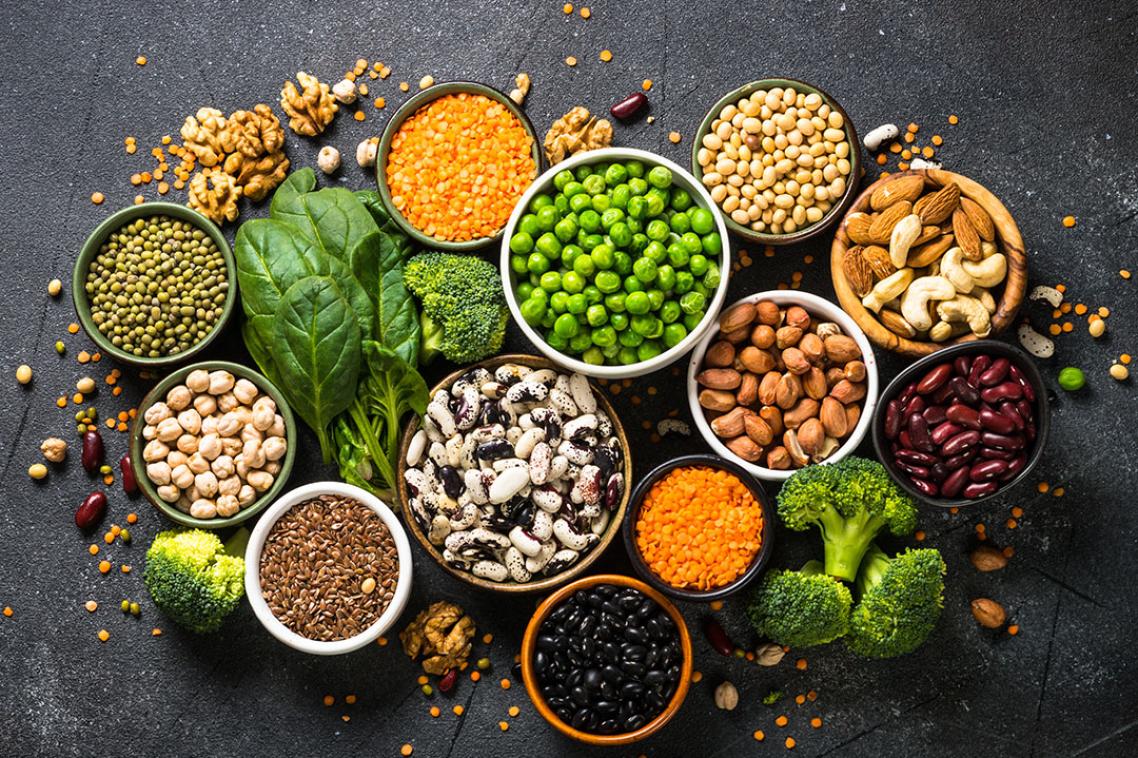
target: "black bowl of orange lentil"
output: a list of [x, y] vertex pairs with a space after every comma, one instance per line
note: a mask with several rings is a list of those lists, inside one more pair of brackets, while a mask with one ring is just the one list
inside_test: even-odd
[[761, 484], [737, 463], [708, 453], [678, 457], [659, 466], [642, 479], [631, 495], [628, 514], [622, 526], [625, 545], [635, 570], [650, 586], [675, 599], [697, 602], [720, 600], [743, 589], [762, 573], [773, 551], [774, 519], [772, 504]]

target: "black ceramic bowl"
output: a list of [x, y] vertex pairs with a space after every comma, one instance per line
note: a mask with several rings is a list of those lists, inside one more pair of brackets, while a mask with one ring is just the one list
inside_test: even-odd
[[[1013, 345], [992, 340], [982, 340], [952, 345], [916, 361], [899, 374], [880, 395], [872, 426], [872, 438], [877, 456], [894, 480], [908, 493], [919, 500], [940, 507], [954, 507], [971, 506], [1002, 494], [1026, 478], [1038, 463], [1045, 447], [1050, 425], [1050, 411], [1046, 388], [1040, 373], [1028, 354]], [[1028, 452], [1026, 464], [1016, 476], [1001, 485], [995, 492], [975, 499], [931, 497], [923, 493], [913, 485], [908, 475], [897, 467], [891, 449], [891, 444], [884, 434], [885, 415], [890, 402], [900, 394], [908, 384], [919, 380], [934, 367], [962, 356], [976, 356], [983, 354], [1008, 358], [1022, 373], [1035, 391], [1035, 410], [1036, 438], [1032, 447]]]
[[[761, 484], [739, 464], [715, 455], [695, 454], [673, 459], [655, 468], [641, 480], [632, 493], [628, 508], [628, 513], [622, 525], [623, 536], [627, 552], [637, 574], [659, 592], [676, 599], [695, 602], [707, 602], [724, 598], [741, 590], [758, 577], [768, 562], [773, 549], [774, 531], [774, 512], [770, 501]], [[687, 590], [675, 587], [662, 580], [646, 564], [636, 543], [635, 527], [640, 509], [647, 494], [655, 483], [675, 469], [690, 466], [700, 466], [728, 471], [738, 477], [751, 492], [762, 509], [763, 515], [762, 542], [750, 565], [743, 574], [731, 583], [706, 591]]]

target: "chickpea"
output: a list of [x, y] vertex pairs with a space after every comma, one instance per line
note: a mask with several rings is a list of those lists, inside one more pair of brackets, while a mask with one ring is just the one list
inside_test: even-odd
[[218, 417], [215, 415], [211, 415], [203, 417], [200, 431], [202, 435], [217, 434]]
[[185, 383], [186, 387], [196, 393], [202, 393], [208, 390], [210, 383], [210, 376], [209, 372], [203, 369], [198, 369], [189, 373], [186, 378]]
[[266, 432], [268, 436], [285, 437], [286, 429], [284, 421], [282, 416], [278, 414], [274, 415], [273, 423]]
[[171, 468], [166, 461], [156, 461], [158, 462], [148, 463], [146, 467], [146, 472], [149, 479], [156, 485], [166, 485], [171, 483]]
[[262, 447], [258, 444], [251, 455], [247, 455], [244, 451], [241, 453], [242, 459], [250, 469], [258, 469], [263, 467], [267, 461], [266, 454]]
[[231, 393], [225, 393], [217, 397], [217, 410], [224, 414], [234, 410], [240, 405], [235, 396]]
[[238, 502], [243, 506], [252, 503], [256, 498], [256, 492], [251, 485], [246, 484], [241, 486], [237, 496]]
[[211, 470], [218, 480], [223, 480], [232, 477], [235, 471], [235, 464], [233, 458], [227, 455], [222, 455], [215, 459], [211, 464]]
[[251, 471], [246, 480], [248, 484], [254, 488], [258, 492], [264, 492], [272, 486], [274, 480], [274, 476], [266, 471]]
[[182, 428], [176, 418], [167, 418], [158, 424], [156, 438], [162, 442], [174, 442], [183, 432]]
[[145, 421], [147, 425], [155, 426], [162, 421], [174, 415], [168, 405], [163, 402], [157, 402], [148, 408], [143, 415]]
[[281, 465], [279, 461], [270, 461], [265, 464], [261, 469], [266, 472], [275, 476], [279, 473], [281, 469]]
[[169, 390], [166, 399], [166, 404], [169, 410], [176, 412], [185, 409], [191, 403], [193, 394], [188, 388], [183, 385], [177, 385]]
[[250, 472], [251, 468], [246, 462], [243, 454], [239, 454], [234, 457], [236, 475], [242, 480], [246, 480]]
[[157, 434], [157, 427], [153, 425], [147, 424], [143, 427], [142, 434], [143, 439], [150, 441], [155, 439]]
[[254, 407], [253, 412], [252, 424], [258, 431], [265, 431], [272, 427], [276, 417], [275, 409], [258, 403], [258, 405]]
[[218, 488], [219, 495], [226, 495], [237, 496], [243, 483], [238, 476], [228, 476], [228, 477], [219, 479]]
[[212, 497], [217, 494], [218, 484], [218, 480], [216, 475], [211, 471], [207, 471], [199, 473], [195, 476], [194, 485], [198, 492], [207, 497]]
[[196, 454], [200, 454], [205, 460], [212, 460], [222, 453], [221, 439], [217, 433], [209, 433], [200, 438], [198, 449]]
[[156, 439], [148, 442], [143, 451], [143, 459], [148, 462], [153, 462], [165, 459], [171, 450], [166, 444]]
[[197, 451], [200, 443], [200, 438], [192, 434], [183, 434], [178, 439], [176, 445], [178, 451], [188, 455]]
[[245, 405], [241, 405], [230, 412], [233, 414], [239, 419], [242, 425], [249, 425], [252, 421], [252, 411], [250, 407]]
[[243, 426], [239, 435], [243, 442], [254, 440], [260, 441], [264, 439], [265, 435], [262, 431], [258, 430], [251, 424], [247, 424]]
[[157, 487], [157, 494], [162, 500], [168, 503], [172, 503], [178, 500], [181, 494], [179, 488], [171, 484], [170, 484]]
[[46, 460], [55, 463], [61, 463], [66, 457], [68, 446], [65, 440], [53, 437], [45, 439], [41, 444], [40, 450]]
[[175, 450], [170, 452], [166, 459], [167, 464], [174, 468], [187, 462], [188, 458], [188, 454], [179, 450]]
[[196, 518], [203, 519], [210, 519], [217, 516], [217, 510], [215, 502], [202, 498], [193, 501], [190, 507], [190, 515]]
[[239, 402], [245, 405], [252, 405], [256, 399], [259, 392], [258, 388], [249, 380], [242, 378], [235, 383], [233, 387], [233, 393]]
[[222, 445], [222, 454], [233, 456], [237, 455], [241, 451], [243, 443], [241, 439], [237, 437], [225, 437], [221, 439]]
[[196, 435], [200, 430], [202, 420], [200, 414], [191, 407], [180, 412], [177, 416], [177, 422], [186, 432]]
[[203, 419], [214, 413], [217, 409], [216, 397], [206, 394], [200, 394], [195, 397], [193, 401], [193, 407]]
[[232, 373], [224, 370], [217, 370], [209, 373], [207, 391], [212, 395], [220, 395], [231, 392], [235, 384], [235, 378]]
[[174, 485], [181, 489], [187, 489], [193, 485], [195, 474], [187, 464], [180, 464], [172, 469], [171, 474], [171, 480]]
[[216, 511], [218, 516], [225, 517], [229, 517], [235, 515], [240, 509], [240, 504], [237, 498], [232, 495], [222, 495], [217, 498], [216, 503]]
[[209, 461], [202, 456], [200, 452], [192, 454], [186, 464], [190, 471], [196, 475], [209, 471]]

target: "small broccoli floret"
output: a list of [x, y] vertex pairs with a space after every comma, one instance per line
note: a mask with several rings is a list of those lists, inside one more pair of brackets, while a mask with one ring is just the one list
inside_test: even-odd
[[501, 348], [509, 315], [498, 270], [492, 263], [476, 257], [443, 253], [425, 253], [412, 258], [404, 267], [404, 284], [421, 301], [422, 359], [425, 364], [440, 353], [449, 360], [458, 363], [475, 362], [495, 353]]
[[852, 601], [850, 591], [844, 584], [825, 574], [822, 563], [810, 560], [800, 571], [777, 570], [767, 573], [754, 595], [747, 614], [758, 633], [779, 644], [797, 648], [803, 648], [830, 642], [846, 633]]
[[[164, 531], [158, 534], [147, 551], [144, 581], [157, 607], [179, 625], [193, 632], [202, 633], [215, 631], [238, 605], [244, 593], [245, 560], [240, 556], [226, 554], [224, 545], [215, 534], [200, 529]], [[247, 539], [247, 533], [244, 529], [230, 543], [243, 537]]]
[[846, 643], [853, 652], [869, 658], [888, 658], [910, 653], [924, 643], [935, 627], [943, 607], [944, 575], [947, 569], [939, 551], [932, 549], [909, 549], [891, 559], [874, 544], [866, 553], [856, 584], [860, 599], [852, 613]]
[[910, 534], [916, 527], [916, 506], [912, 499], [891, 481], [884, 467], [876, 461], [850, 456], [834, 464], [808, 466], [795, 472], [782, 487], [777, 498], [779, 516], [789, 529], [803, 531], [814, 525], [820, 529], [824, 545], [826, 574], [848, 581], [853, 581], [863, 556], [874, 539], [884, 527], [897, 536]]

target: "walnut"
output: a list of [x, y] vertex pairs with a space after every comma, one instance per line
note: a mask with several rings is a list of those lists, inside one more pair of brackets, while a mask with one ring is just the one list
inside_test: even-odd
[[588, 110], [582, 106], [576, 106], [564, 116], [553, 123], [544, 140], [544, 147], [548, 162], [553, 165], [576, 153], [606, 147], [612, 144], [613, 132], [611, 123], [605, 119], [598, 119], [590, 114]]
[[180, 131], [184, 144], [197, 158], [200, 165], [206, 167], [216, 166], [224, 160], [224, 155], [234, 149], [233, 138], [228, 127], [228, 120], [218, 109], [202, 106], [195, 115], [186, 118]]
[[474, 620], [465, 614], [462, 608], [450, 602], [439, 601], [432, 604], [418, 615], [400, 634], [404, 652], [413, 659], [423, 655], [422, 667], [428, 674], [441, 675], [463, 663], [469, 655], [475, 631]]
[[298, 91], [297, 86], [290, 80], [286, 81], [281, 91], [281, 104], [284, 111], [290, 118], [289, 126], [294, 132], [306, 136], [317, 136], [333, 121], [338, 106], [330, 93], [330, 87], [313, 76], [302, 71], [297, 73], [296, 78], [303, 91]]
[[235, 220], [238, 214], [237, 202], [243, 192], [232, 175], [216, 169], [206, 169], [195, 174], [190, 183], [188, 206], [202, 213], [216, 223]]
[[254, 106], [253, 111], [243, 110], [236, 111], [229, 116], [228, 127], [232, 135], [232, 145], [230, 149], [252, 158], [257, 158], [263, 155], [283, 151], [285, 137], [282, 126], [270, 106], [262, 103]]

